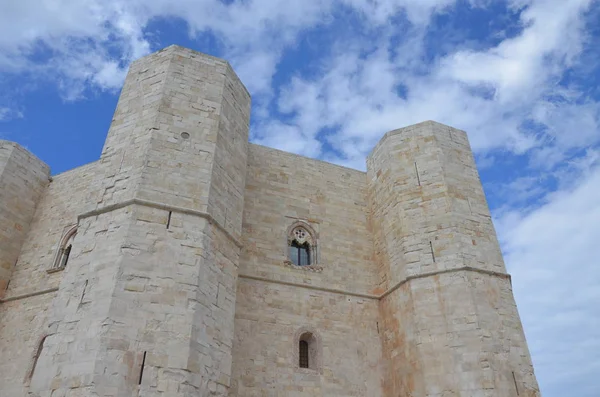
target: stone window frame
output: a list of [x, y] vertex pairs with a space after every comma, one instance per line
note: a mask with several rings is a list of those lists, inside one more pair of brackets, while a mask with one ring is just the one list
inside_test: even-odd
[[69, 254], [70, 256], [72, 244], [77, 232], [77, 224], [67, 227], [60, 240], [56, 251], [53, 259], [51, 268], [47, 270], [48, 273], [52, 273], [64, 270], [69, 258], [67, 260], [64, 264], [63, 260], [65, 252], [68, 248]]
[[[291, 349], [292, 353], [291, 358], [292, 364], [294, 369], [299, 372], [309, 374], [322, 374], [323, 372], [322, 341], [320, 335], [315, 328], [308, 326], [304, 326], [297, 329], [292, 340], [293, 344]], [[299, 345], [301, 340], [308, 341], [309, 357], [309, 368], [304, 368], [300, 367], [299, 362]]]
[[[323, 268], [320, 264], [319, 240], [318, 235], [313, 227], [308, 222], [301, 220], [297, 220], [288, 227], [286, 232], [285, 257], [284, 264], [289, 267], [300, 270], [316, 272], [321, 272]], [[299, 244], [308, 243], [309, 247], [310, 265], [298, 266], [291, 261], [289, 255], [289, 247], [295, 239]], [[297, 229], [301, 229], [306, 232], [306, 236], [299, 242], [295, 232]]]

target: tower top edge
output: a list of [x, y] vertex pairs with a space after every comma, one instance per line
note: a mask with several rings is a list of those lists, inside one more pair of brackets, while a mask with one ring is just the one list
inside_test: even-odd
[[251, 95], [242, 80], [237, 74], [231, 64], [228, 60], [211, 55], [186, 47], [175, 44], [172, 44], [161, 49], [145, 55], [133, 61], [132, 64], [135, 63], [142, 62], [153, 56], [160, 54], [169, 53], [182, 55], [191, 58], [203, 58], [221, 64], [226, 67], [231, 74], [237, 79], [250, 99]]
[[8, 147], [13, 150], [17, 150], [25, 153], [29, 156], [36, 160], [44, 168], [45, 168], [48, 174], [50, 173], [50, 169], [49, 165], [42, 160], [30, 150], [17, 142], [13, 141], [0, 139], [0, 148], [4, 148]]
[[432, 120], [428, 120], [421, 122], [396, 129], [389, 131], [384, 134], [373, 148], [366, 157], [368, 161], [379, 148], [384, 145], [386, 141], [392, 137], [399, 135], [405, 134], [409, 132], [420, 131], [418, 130], [425, 131], [429, 129], [438, 128], [449, 129], [466, 134], [465, 130], [458, 129], [448, 125]]

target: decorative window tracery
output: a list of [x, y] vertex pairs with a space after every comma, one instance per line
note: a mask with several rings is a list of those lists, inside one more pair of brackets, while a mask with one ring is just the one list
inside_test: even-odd
[[297, 221], [288, 228], [287, 241], [287, 255], [288, 257], [286, 263], [295, 267], [303, 268], [307, 270], [322, 270], [318, 266], [318, 261], [317, 240], [315, 231], [310, 226], [308, 223], [301, 221]]

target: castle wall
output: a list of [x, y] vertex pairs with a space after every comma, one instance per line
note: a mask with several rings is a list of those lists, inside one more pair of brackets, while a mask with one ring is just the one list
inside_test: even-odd
[[[59, 246], [59, 242], [64, 232], [77, 222], [77, 216], [84, 206], [88, 188], [93, 174], [94, 162], [55, 176], [44, 191], [35, 212], [29, 232], [24, 240], [19, 258], [14, 268], [10, 285], [5, 297], [8, 301], [0, 303], [0, 356], [4, 358], [0, 363], [0, 382], [2, 386], [0, 396], [19, 396], [24, 394], [23, 386], [32, 365], [39, 341], [45, 333], [48, 311], [64, 273], [60, 271], [52, 273], [46, 271], [51, 268]], [[28, 294], [43, 294], [26, 298]]]
[[[250, 144], [249, 148], [247, 181], [245, 192], [244, 224], [242, 242], [244, 247], [240, 265], [240, 273], [255, 277], [266, 277], [277, 280], [370, 295], [377, 294], [378, 275], [372, 264], [372, 247], [370, 225], [368, 219], [366, 173], [256, 145]], [[302, 271], [283, 265], [288, 256], [286, 230], [297, 220], [306, 221], [318, 234], [319, 265], [323, 270], [317, 273]]]
[[43, 397], [77, 390], [78, 395], [102, 395], [129, 396], [135, 393], [151, 396], [227, 395], [230, 382], [236, 284], [246, 168], [247, 130], [250, 103], [248, 94], [226, 62], [174, 46], [132, 63], [98, 166], [95, 170], [86, 205], [79, 217], [78, 232], [73, 242], [72, 254], [49, 314], [48, 334], [28, 391]]
[[63, 273], [59, 272], [47, 274], [47, 270], [51, 268], [55, 259], [61, 238], [68, 229], [77, 224], [77, 218], [85, 206], [89, 187], [93, 180], [96, 163], [91, 163], [72, 170], [53, 176], [40, 201], [32, 221], [30, 230], [24, 241], [18, 262], [13, 273], [11, 284], [7, 297], [21, 295], [58, 287]]
[[[307, 289], [274, 283], [262, 282], [241, 278], [238, 287], [236, 310], [233, 373], [232, 397], [285, 396], [295, 397], [304, 396], [351, 396], [355, 397], [368, 396], [379, 397], [384, 395], [382, 389], [383, 366], [378, 328], [378, 304], [377, 300]], [[298, 347], [299, 329], [314, 332], [320, 339], [320, 368], [316, 370], [298, 368], [298, 357], [293, 353]]]
[[[372, 248], [367, 212], [365, 173], [255, 145], [250, 145], [245, 200], [242, 253], [236, 307], [232, 396], [381, 396], [382, 361], [378, 327], [378, 302], [375, 296], [378, 276], [372, 264]], [[312, 271], [287, 265], [287, 228], [298, 220], [305, 220], [318, 233], [319, 269]], [[303, 329], [313, 331], [321, 340], [321, 367], [316, 371], [298, 368], [297, 356], [293, 355], [298, 347], [298, 332]]]
[[48, 182], [49, 174], [49, 169], [47, 165], [16, 143], [0, 140], [0, 299], [4, 296], [10, 280], [14, 266], [18, 258], [24, 239], [28, 232], [38, 202]]
[[47, 314], [48, 308], [57, 292], [51, 292], [46, 294], [0, 303], [0, 358], [0, 397], [23, 397], [27, 395], [26, 386], [28, 382], [28, 376], [31, 370], [36, 352], [47, 325]]
[[368, 171], [370, 183], [370, 200], [374, 221], [378, 229], [375, 235], [377, 248], [385, 260], [380, 269], [385, 269], [390, 293], [383, 297], [381, 306], [386, 335], [383, 339], [383, 347], [390, 365], [386, 380], [386, 390], [389, 395], [409, 393], [414, 396], [437, 396], [448, 390], [467, 395], [498, 396], [539, 396], [539, 392], [511, 289], [483, 191], [465, 132], [433, 122], [426, 122], [387, 133], [368, 159]]

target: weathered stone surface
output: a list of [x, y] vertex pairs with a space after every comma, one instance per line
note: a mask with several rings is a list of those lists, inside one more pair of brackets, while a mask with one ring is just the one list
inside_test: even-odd
[[0, 299], [3, 297], [11, 279], [11, 275], [15, 264], [19, 256], [23, 242], [28, 232], [38, 202], [49, 180], [49, 168], [37, 158], [22, 147], [16, 143], [0, 140]]
[[383, 349], [389, 364], [385, 385], [388, 395], [437, 396], [455, 395], [474, 396], [508, 396], [515, 395], [538, 396], [539, 392], [511, 288], [466, 133], [441, 124], [430, 121], [387, 133], [368, 158], [369, 200], [373, 217], [375, 254], [388, 294], [381, 299], [381, 310], [384, 327]]
[[[100, 160], [54, 177], [48, 185], [48, 167], [17, 145], [0, 140], [0, 264], [0, 376], [0, 397], [151, 396], [388, 396], [437, 397], [446, 396], [540, 396], [529, 353], [481, 184], [465, 133], [431, 121], [387, 133], [368, 158], [366, 173], [248, 143], [250, 97], [227, 62], [174, 45], [131, 64]], [[311, 245], [311, 266], [295, 266], [288, 256], [288, 244], [296, 227], [303, 228]], [[299, 340], [310, 335], [310, 368], [299, 368]], [[66, 268], [56, 268], [69, 232], [77, 226]]]

